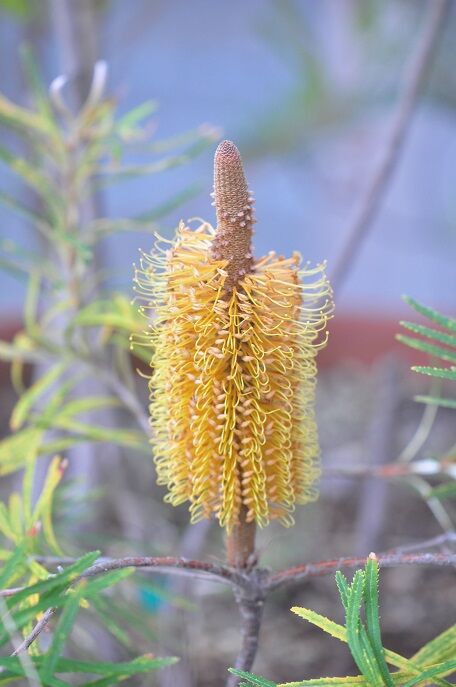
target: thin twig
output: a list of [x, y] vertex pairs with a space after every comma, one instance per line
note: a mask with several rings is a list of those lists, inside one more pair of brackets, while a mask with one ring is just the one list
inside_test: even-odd
[[409, 483], [421, 496], [436, 520], [444, 532], [450, 532], [454, 530], [454, 525], [450, 516], [441, 500], [432, 494], [432, 487], [423, 477], [416, 475], [409, 478]]
[[249, 579], [246, 574], [222, 565], [196, 560], [190, 560], [178, 557], [162, 557], [132, 556], [116, 559], [107, 559], [97, 562], [82, 573], [79, 579], [89, 578], [110, 571], [129, 567], [150, 569], [158, 572], [176, 574], [187, 574], [194, 577], [203, 576], [207, 580], [212, 580], [243, 588], [249, 588]]
[[37, 623], [32, 630], [26, 637], [19, 646], [16, 647], [10, 656], [16, 656], [26, 651], [37, 638], [47, 625], [54, 614], [56, 609], [52, 607], [47, 609], [41, 618]]
[[3, 598], [12, 596], [17, 593], [23, 590], [25, 588], [23, 587], [17, 587], [15, 588], [11, 588], [0, 590], [0, 597], [4, 597]]
[[[411, 439], [401, 452], [398, 458], [398, 461], [404, 463], [411, 462], [416, 456], [427, 440], [434, 424], [439, 409], [438, 405], [426, 404], [420, 421]], [[433, 383], [430, 390], [431, 395], [438, 395], [438, 389], [436, 384]]]
[[[317, 577], [335, 573], [338, 569], [353, 569], [364, 565], [366, 561], [365, 555], [358, 557], [344, 557], [327, 561], [298, 565], [271, 575], [267, 582], [268, 589], [275, 589], [283, 584], [295, 582], [312, 577]], [[446, 567], [456, 567], [456, 554], [434, 553], [391, 554], [387, 553], [376, 556], [381, 567], [393, 567], [407, 565], [416, 565]]]
[[323, 469], [323, 477], [357, 477], [362, 478], [371, 477], [382, 478], [386, 479], [408, 477], [416, 475], [427, 476], [439, 476], [448, 475], [452, 477], [456, 476], [456, 470], [454, 462], [439, 461], [432, 458], [428, 458], [407, 463], [392, 462], [377, 466], [373, 465], [355, 464], [349, 464], [338, 467], [328, 467]]
[[441, 30], [444, 25], [444, 19], [449, 6], [449, 0], [433, 0], [427, 4], [429, 9], [422, 36], [405, 74], [397, 105], [386, 140], [382, 156], [373, 173], [352, 224], [348, 227], [342, 247], [335, 261], [331, 278], [333, 289], [337, 292], [342, 285], [379, 208], [398, 162], [400, 155], [433, 59]]
[[[189, 575], [194, 578], [203, 577], [207, 580], [211, 580], [240, 587], [249, 587], [248, 575], [242, 571], [238, 571], [223, 565], [180, 557], [130, 556], [116, 559], [108, 558], [101, 558], [83, 572], [78, 579], [83, 579], [114, 570], [130, 567], [147, 569], [160, 574]], [[78, 560], [71, 557], [37, 556], [32, 559], [46, 567], [54, 567], [62, 565], [71, 565]]]
[[412, 544], [403, 545], [390, 550], [389, 553], [394, 553], [396, 554], [417, 551], [422, 551], [426, 549], [437, 547], [445, 547], [445, 545], [452, 543], [456, 543], [456, 532], [447, 532], [447, 533], [431, 538], [431, 539]]
[[92, 362], [78, 351], [77, 355], [82, 361], [86, 365], [91, 368], [94, 373], [103, 381], [106, 386], [112, 390], [124, 406], [130, 413], [136, 421], [138, 425], [144, 432], [148, 438], [151, 431], [149, 418], [145, 410], [144, 406], [130, 389], [124, 385], [117, 375], [111, 371], [100, 366], [94, 367]]

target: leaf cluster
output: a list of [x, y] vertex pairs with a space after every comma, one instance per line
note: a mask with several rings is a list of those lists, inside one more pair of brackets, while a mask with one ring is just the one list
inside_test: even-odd
[[[409, 297], [405, 297], [405, 301], [417, 312], [438, 328], [402, 320], [401, 325], [415, 335], [413, 336], [401, 334], [397, 336], [398, 340], [410, 347], [427, 354], [437, 361], [442, 361], [450, 364], [446, 366], [439, 365], [425, 366], [420, 365], [412, 367], [415, 372], [441, 380], [447, 380], [456, 381], [456, 319], [442, 314], [434, 309], [423, 305]], [[416, 401], [448, 408], [456, 409], [456, 399], [442, 397], [434, 395], [420, 395], [415, 397]]]
[[451, 627], [425, 645], [410, 659], [384, 648], [381, 636], [380, 625], [378, 584], [379, 580], [379, 566], [375, 555], [371, 554], [366, 563], [364, 570], [357, 570], [350, 584], [340, 570], [336, 574], [336, 581], [341, 601], [345, 611], [345, 625], [343, 626], [307, 608], [295, 607], [290, 610], [333, 637], [348, 644], [353, 659], [359, 670], [359, 675], [353, 676], [322, 678], [277, 684], [262, 677], [234, 669], [229, 669], [232, 673], [242, 678], [241, 687], [331, 687], [338, 685], [349, 687], [410, 687], [430, 685], [449, 687], [451, 683], [444, 679], [456, 671], [456, 625]]
[[[21, 589], [6, 599], [0, 598], [2, 620], [0, 624], [0, 646], [4, 647], [13, 644], [16, 655], [0, 657], [1, 682], [13, 682], [25, 678], [33, 684], [48, 685], [54, 687], [70, 684], [61, 677], [71, 675], [85, 678], [90, 675], [100, 676], [83, 683], [87, 686], [99, 687], [116, 684], [132, 676], [170, 665], [178, 659], [171, 658], [157, 658], [151, 655], [140, 656], [132, 660], [118, 663], [80, 660], [63, 656], [78, 615], [86, 609], [98, 605], [105, 592], [130, 576], [134, 569], [125, 569], [107, 573], [100, 577], [85, 579], [80, 577], [99, 556], [97, 551], [83, 556], [63, 570], [54, 574], [48, 574], [42, 579]], [[20, 635], [27, 632], [31, 624], [45, 612], [59, 612], [59, 619], [53, 632], [51, 644], [43, 653], [35, 650], [30, 654], [22, 654], [20, 650]], [[24, 546], [19, 546], [5, 563], [0, 574], [0, 588], [9, 585], [17, 577], [18, 571], [27, 567], [30, 563]]]

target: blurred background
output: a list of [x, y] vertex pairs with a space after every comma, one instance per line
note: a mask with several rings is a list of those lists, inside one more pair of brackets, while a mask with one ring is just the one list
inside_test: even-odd
[[[61, 74], [69, 76], [74, 103], [80, 104], [87, 94], [96, 60], [105, 60], [108, 66], [108, 94], [123, 114], [147, 100], [157, 104], [149, 127], [157, 141], [192, 131], [207, 141], [188, 163], [104, 189], [97, 193], [97, 214], [128, 219], [179, 196], [183, 200], [159, 221], [161, 233], [170, 238], [179, 219], [196, 216], [215, 221], [210, 199], [213, 153], [219, 137], [233, 139], [241, 150], [249, 183], [256, 196], [256, 253], [300, 251], [306, 261], [328, 260], [330, 273], [383, 147], [406, 67], [421, 31], [426, 3], [413, 0], [233, 0], [229, 2], [169, 0], [0, 0], [0, 90], [11, 100], [27, 106], [30, 95], [21, 64], [20, 48], [27, 43], [46, 85]], [[400, 298], [404, 292], [433, 307], [454, 314], [456, 285], [456, 74], [454, 62], [456, 12], [448, 15], [433, 66], [397, 167], [375, 221], [337, 294], [330, 343], [321, 358], [318, 415], [325, 468], [320, 502], [297, 512], [297, 526], [286, 535], [275, 525], [260, 535], [260, 549], [267, 565], [367, 552], [432, 537], [453, 527], [446, 509], [429, 506], [423, 485], [337, 476], [340, 465], [392, 463], [413, 437], [424, 409], [410, 399], [428, 386], [407, 371], [416, 358], [393, 338], [407, 309]], [[152, 460], [125, 453], [112, 471], [104, 454], [101, 469], [86, 488], [98, 515], [95, 526], [84, 506], [68, 515], [81, 548], [101, 539], [106, 553], [182, 553], [223, 557], [219, 530], [203, 525], [188, 529], [185, 509], [175, 511], [162, 504], [163, 493], [154, 485]], [[168, 683], [179, 686], [219, 684], [216, 677], [230, 662], [238, 644], [237, 617], [224, 595], [206, 583], [172, 587], [166, 582], [141, 589], [139, 602], [153, 631], [153, 646], [186, 658]], [[332, 580], [322, 580], [277, 596], [267, 609], [257, 670], [273, 679], [290, 680], [351, 670], [345, 650], [289, 616], [288, 607], [297, 603], [341, 619]], [[425, 572], [397, 569], [383, 574], [389, 592], [383, 614], [387, 644], [408, 653], [450, 623], [446, 574]], [[132, 265], [140, 248], [150, 250], [151, 235], [137, 231], [105, 239], [98, 257], [106, 274], [105, 286], [131, 294]], [[8, 270], [0, 272], [0, 339], [9, 338], [20, 327], [25, 289]], [[10, 239], [32, 250], [41, 250], [36, 232], [7, 208], [0, 205], [0, 233], [4, 249]], [[444, 451], [454, 438], [454, 414], [443, 411], [426, 426], [426, 456]], [[14, 397], [4, 369], [1, 412], [4, 434]], [[27, 197], [28, 190], [4, 167], [2, 188], [17, 197]], [[147, 152], [129, 153], [129, 164], [147, 161]], [[9, 144], [9, 132], [0, 129], [0, 143]], [[277, 637], [289, 637], [288, 648], [278, 647]], [[139, 389], [146, 408], [146, 385]]]

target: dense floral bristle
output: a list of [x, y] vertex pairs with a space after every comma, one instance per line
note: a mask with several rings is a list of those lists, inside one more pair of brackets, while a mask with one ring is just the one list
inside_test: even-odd
[[158, 482], [168, 488], [166, 500], [175, 505], [188, 501], [193, 522], [215, 515], [228, 532], [238, 523], [243, 508], [248, 522], [255, 521], [262, 526], [275, 518], [288, 525], [293, 523], [292, 513], [296, 503], [304, 503], [315, 498], [314, 484], [319, 474], [318, 459], [319, 451], [314, 409], [317, 352], [326, 342], [326, 325], [332, 309], [331, 291], [322, 265], [301, 267], [298, 254], [287, 260], [272, 253], [252, 264], [251, 270], [227, 290], [228, 259], [215, 259], [215, 230], [205, 223], [194, 230], [182, 224], [167, 251], [160, 241], [151, 255], [145, 255], [135, 278], [154, 316], [151, 332], [153, 347], [150, 407]]

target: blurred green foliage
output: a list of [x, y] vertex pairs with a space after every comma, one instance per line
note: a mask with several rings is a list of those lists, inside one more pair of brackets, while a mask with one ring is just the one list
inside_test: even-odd
[[[150, 644], [150, 628], [133, 611], [139, 607], [126, 597], [122, 583], [133, 570], [115, 571], [90, 580], [78, 578], [98, 557], [100, 553], [88, 554], [63, 569], [51, 558], [65, 555], [53, 525], [60, 517], [55, 511], [55, 493], [68, 465], [68, 455], [77, 468], [76, 446], [103, 443], [149, 453], [146, 404], [138, 395], [134, 366], [150, 362], [147, 348], [136, 342], [133, 360], [129, 336], [142, 333], [146, 323], [125, 294], [110, 290], [104, 283], [104, 266], [98, 262], [98, 245], [105, 236], [123, 231], [144, 231], [154, 235], [159, 220], [197, 191], [193, 185], [139, 216], [108, 218], [98, 211], [97, 195], [104, 185], [141, 175], [153, 175], [190, 161], [215, 139], [212, 130], [194, 130], [166, 141], [150, 141], [150, 118], [157, 106], [151, 101], [118, 118], [114, 101], [104, 95], [105, 65], [96, 65], [91, 92], [79, 112], [73, 112], [66, 104], [63, 78], [55, 80], [47, 93], [38, 75], [32, 55], [24, 53], [24, 61], [33, 104], [23, 108], [0, 94], [0, 124], [9, 134], [10, 147], [0, 146], [0, 160], [28, 192], [17, 196], [0, 189], [0, 200], [25, 220], [31, 233], [40, 237], [35, 251], [10, 239], [1, 242], [0, 267], [27, 284], [22, 328], [11, 341], [0, 341], [0, 358], [10, 364], [12, 384], [18, 396], [10, 417], [10, 435], [0, 440], [0, 476], [18, 473], [8, 502], [0, 503], [0, 589], [12, 588], [0, 595], [0, 646], [16, 647], [47, 610], [59, 614], [50, 640], [33, 642], [28, 653], [0, 658], [1, 683], [27, 679], [30, 683], [57, 687], [68, 683], [60, 677], [70, 673], [86, 680], [90, 674], [99, 677], [83, 684], [101, 686], [116, 684], [137, 674], [172, 664], [175, 659], [158, 659], [148, 655], [134, 658], [138, 650], [131, 637], [141, 633]], [[80, 614], [94, 618], [115, 640], [130, 660], [114, 663], [90, 660], [64, 658], [67, 644], [77, 648], [72, 630]], [[131, 165], [126, 161], [127, 149], [139, 149], [147, 155], [147, 164]], [[2, 3], [21, 15], [27, 8], [27, 3]], [[130, 582], [140, 603], [139, 588]], [[111, 419], [108, 412], [125, 411]]]

